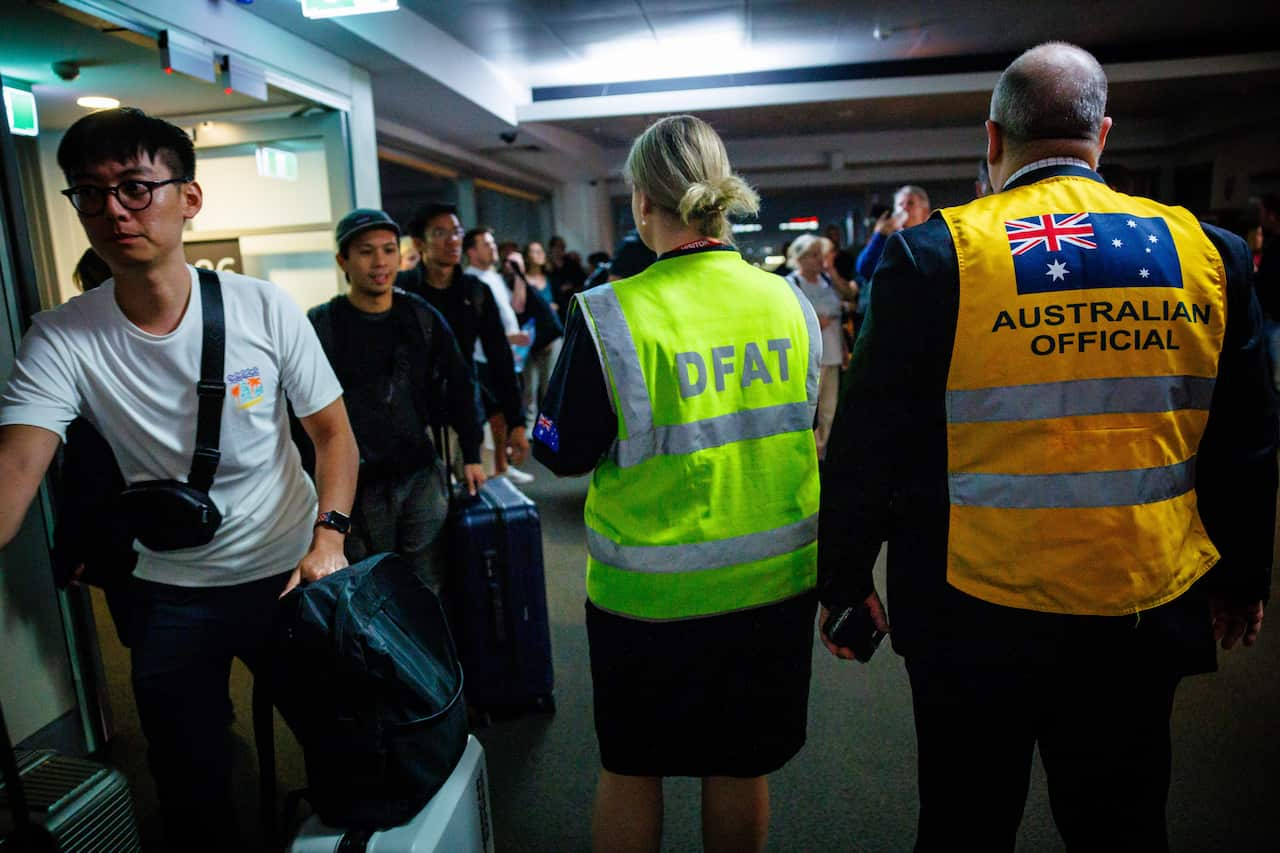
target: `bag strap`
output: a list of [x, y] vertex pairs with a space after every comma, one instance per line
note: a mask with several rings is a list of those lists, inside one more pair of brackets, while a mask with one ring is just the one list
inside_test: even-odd
[[225, 357], [225, 323], [223, 302], [219, 278], [212, 270], [197, 268], [200, 283], [203, 318], [203, 330], [200, 379], [197, 384], [198, 404], [195, 450], [188, 480], [189, 485], [207, 494], [210, 490], [220, 461], [220, 439], [221, 419], [226, 390], [224, 377]]

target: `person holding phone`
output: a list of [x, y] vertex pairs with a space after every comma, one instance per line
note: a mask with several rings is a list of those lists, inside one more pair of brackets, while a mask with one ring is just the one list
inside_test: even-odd
[[768, 776], [791, 759], [805, 741], [813, 633], [818, 467], [813, 431], [822, 344], [817, 317], [807, 298], [793, 284], [748, 264], [730, 243], [730, 216], [755, 213], [757, 194], [732, 172], [723, 142], [708, 124], [688, 114], [658, 120], [635, 141], [626, 165], [637, 232], [658, 258], [642, 271], [575, 296], [562, 351], [534, 430], [534, 455], [558, 475], [594, 473], [585, 508], [588, 553], [586, 614], [597, 730], [602, 762], [593, 818], [593, 846], [596, 851], [657, 851], [661, 844], [664, 776], [701, 778], [703, 837], [708, 850], [763, 850], [768, 827]]
[[857, 275], [865, 282], [870, 282], [883, 253], [889, 237], [901, 230], [921, 224], [928, 218], [931, 209], [928, 193], [918, 185], [904, 185], [895, 192], [893, 207], [881, 213], [875, 221], [871, 237], [858, 256], [855, 268]]
[[[819, 549], [822, 615], [867, 611], [849, 643], [823, 635], [828, 650], [847, 658], [870, 631], [890, 628], [871, 574], [882, 544], [887, 541], [893, 647], [907, 662], [917, 736], [920, 807], [916, 851], [952, 850], [959, 839], [979, 839], [983, 850], [1014, 850], [1036, 749], [1044, 762], [1053, 816], [1068, 850], [1168, 850], [1165, 809], [1171, 769], [1170, 715], [1180, 678], [1216, 669], [1215, 636], [1224, 648], [1256, 642], [1269, 589], [1277, 476], [1277, 421], [1246, 246], [1239, 237], [1196, 220], [1187, 210], [1111, 190], [1096, 170], [1113, 120], [1104, 114], [1108, 81], [1096, 58], [1076, 46], [1051, 41], [1023, 53], [997, 81], [986, 127], [993, 194], [940, 212], [888, 239], [870, 312], [858, 339], [824, 467]], [[1150, 307], [1141, 324], [1115, 320], [1139, 304]], [[1035, 317], [1060, 319], [1051, 336]]]

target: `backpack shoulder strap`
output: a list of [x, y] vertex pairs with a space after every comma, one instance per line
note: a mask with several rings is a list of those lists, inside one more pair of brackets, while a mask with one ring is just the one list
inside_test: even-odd
[[434, 308], [422, 298], [401, 289], [394, 288], [395, 300], [394, 305], [406, 305], [412, 314], [417, 327], [421, 333], [426, 350], [430, 351], [436, 324], [440, 317]]
[[324, 351], [330, 362], [335, 369], [339, 361], [339, 354], [338, 349], [340, 345], [337, 328], [340, 324], [335, 324], [333, 316], [336, 303], [346, 298], [340, 295], [324, 303], [314, 306], [307, 311], [307, 316], [315, 331]]

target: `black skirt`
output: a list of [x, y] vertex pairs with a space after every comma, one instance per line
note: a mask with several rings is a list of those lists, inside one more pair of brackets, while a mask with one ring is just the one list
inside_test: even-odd
[[603, 611], [587, 601], [586, 612], [594, 695], [595, 723], [604, 768], [616, 774], [639, 776], [726, 776], [749, 778], [773, 773], [794, 756], [805, 743], [816, 595], [809, 593], [780, 603], [718, 616], [668, 622], [644, 622]]

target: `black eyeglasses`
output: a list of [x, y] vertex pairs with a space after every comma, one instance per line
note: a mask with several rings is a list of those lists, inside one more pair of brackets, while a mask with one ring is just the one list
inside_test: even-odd
[[74, 186], [61, 191], [81, 214], [87, 216], [97, 216], [105, 210], [107, 194], [114, 195], [119, 203], [125, 208], [132, 211], [142, 211], [152, 204], [154, 190], [170, 184], [191, 182], [188, 178], [180, 177], [160, 181], [130, 180], [124, 181], [117, 185], [104, 187], [89, 185]]
[[429, 238], [435, 240], [444, 240], [450, 237], [462, 238], [466, 233], [465, 229], [460, 227], [453, 229], [437, 227], [428, 230], [426, 233]]

